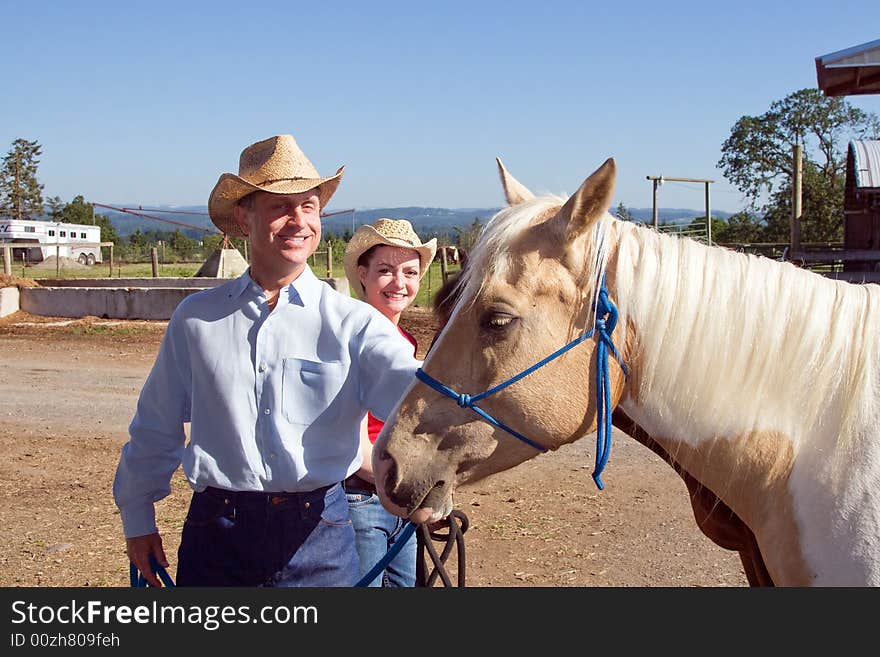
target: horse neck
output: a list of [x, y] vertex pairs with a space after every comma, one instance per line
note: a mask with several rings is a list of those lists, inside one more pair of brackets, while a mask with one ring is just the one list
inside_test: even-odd
[[796, 438], [810, 432], [839, 431], [841, 423], [856, 422], [858, 416], [877, 412], [870, 401], [853, 395], [852, 390], [870, 390], [878, 382], [874, 341], [862, 338], [880, 331], [875, 290], [836, 282], [783, 263], [706, 246], [689, 239], [666, 236], [649, 229], [619, 221], [615, 222], [616, 246], [608, 265], [609, 287], [618, 304], [631, 375], [620, 406], [652, 435], [714, 436], [766, 429], [780, 430]]

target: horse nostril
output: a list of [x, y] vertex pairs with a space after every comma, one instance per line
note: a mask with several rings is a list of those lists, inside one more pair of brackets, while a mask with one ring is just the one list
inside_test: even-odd
[[386, 472], [385, 477], [385, 484], [387, 488], [392, 490], [396, 488], [397, 480], [397, 466], [396, 462], [392, 458], [391, 463]]

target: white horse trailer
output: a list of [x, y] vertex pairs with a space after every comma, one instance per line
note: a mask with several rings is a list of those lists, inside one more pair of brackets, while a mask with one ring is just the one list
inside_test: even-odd
[[12, 245], [12, 256], [15, 261], [23, 261], [29, 264], [41, 262], [50, 257], [55, 256], [70, 258], [82, 264], [92, 265], [102, 261], [100, 245], [100, 226], [85, 225], [47, 221], [21, 220], [5, 218], [0, 218], [0, 246]]

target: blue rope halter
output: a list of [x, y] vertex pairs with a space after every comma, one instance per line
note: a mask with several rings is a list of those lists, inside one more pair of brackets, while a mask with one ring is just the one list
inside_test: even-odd
[[595, 466], [592, 475], [594, 481], [600, 490], [605, 488], [600, 476], [610, 456], [612, 411], [608, 369], [608, 354], [609, 350], [621, 366], [624, 376], [628, 377], [628, 369], [612, 342], [611, 335], [617, 323], [618, 313], [616, 306], [610, 300], [603, 278], [596, 304], [596, 320], [594, 328], [570, 342], [534, 365], [500, 384], [481, 393], [473, 396], [455, 391], [424, 372], [421, 368], [416, 371], [416, 377], [434, 390], [455, 400], [460, 407], [470, 409], [491, 424], [505, 431], [521, 441], [542, 452], [549, 450], [499, 421], [475, 404], [479, 401], [513, 384], [593, 336], [598, 335], [596, 396], [597, 402], [597, 444]]

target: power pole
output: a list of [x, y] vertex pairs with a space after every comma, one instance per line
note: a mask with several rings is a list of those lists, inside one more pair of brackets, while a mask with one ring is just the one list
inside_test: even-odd
[[790, 245], [789, 250], [790, 254], [800, 253], [801, 249], [801, 230], [802, 208], [802, 187], [803, 171], [802, 166], [803, 148], [800, 144], [796, 144], [793, 148], [793, 167], [794, 177], [792, 187], [792, 211], [790, 229]]

